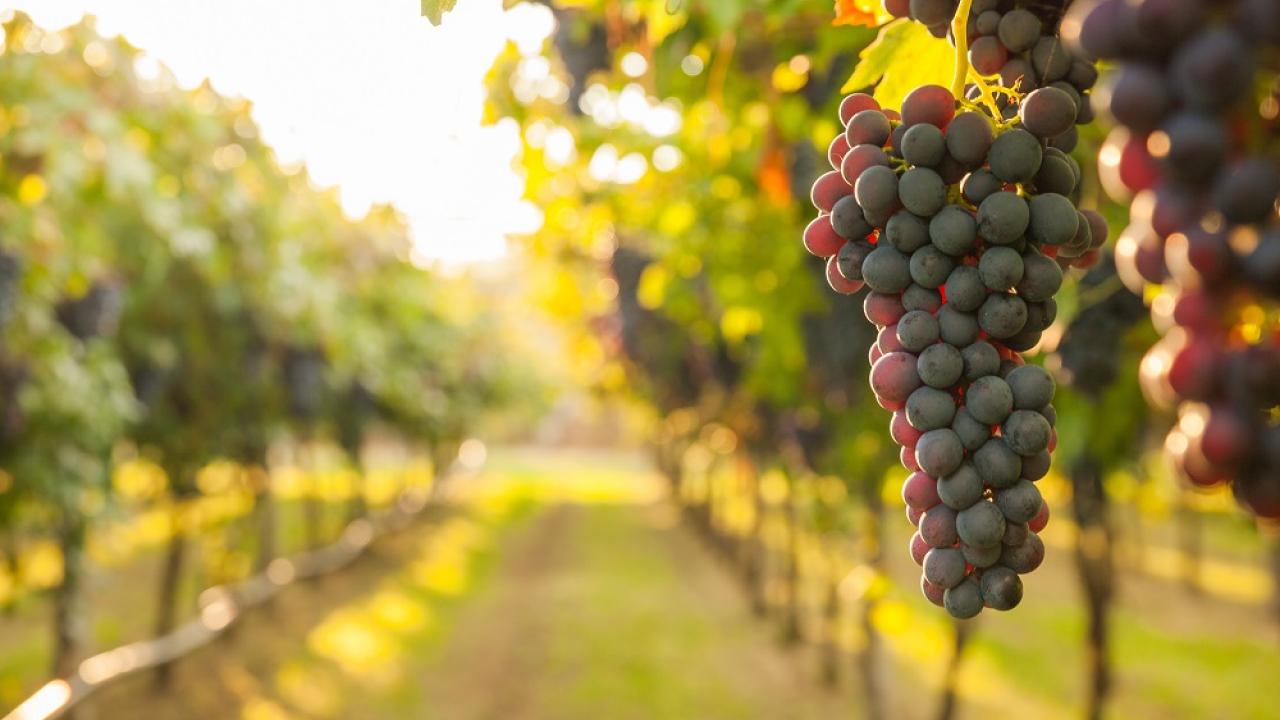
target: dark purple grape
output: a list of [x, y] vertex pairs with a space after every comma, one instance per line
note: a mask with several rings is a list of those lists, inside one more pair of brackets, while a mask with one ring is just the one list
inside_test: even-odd
[[973, 463], [989, 488], [1000, 489], [1011, 487], [1020, 479], [1022, 460], [1007, 444], [1002, 437], [992, 437], [973, 453]]
[[916, 167], [908, 170], [900, 177], [897, 188], [898, 198], [906, 209], [919, 216], [930, 217], [937, 213], [946, 203], [947, 186], [937, 172], [928, 168]]
[[908, 257], [891, 246], [878, 244], [874, 250], [868, 254], [862, 265], [863, 280], [874, 290], [881, 293], [898, 293], [905, 289], [911, 281]]
[[1030, 221], [1030, 212], [1027, 202], [1014, 193], [1001, 191], [990, 195], [979, 206], [976, 218], [977, 234], [989, 243], [1000, 245], [1008, 245], [1017, 241], [1027, 229]]
[[981, 595], [985, 604], [996, 610], [1005, 611], [1013, 609], [1021, 602], [1023, 595], [1023, 588], [1022, 581], [1012, 569], [997, 564], [983, 572], [980, 583]]
[[954, 588], [945, 590], [943, 597], [944, 607], [951, 616], [960, 619], [968, 619], [976, 616], [983, 610], [984, 602], [978, 582], [970, 577]]
[[968, 312], [973, 312], [977, 310], [985, 299], [987, 292], [977, 267], [966, 265], [958, 265], [949, 275], [944, 286], [948, 305], [959, 311]]
[[976, 112], [961, 112], [952, 120], [945, 133], [945, 141], [948, 154], [961, 163], [970, 167], [980, 166], [985, 160], [994, 138], [994, 134], [991, 122], [984, 114]]
[[997, 425], [1002, 423], [1009, 414], [1013, 406], [1012, 392], [1005, 380], [993, 375], [988, 375], [973, 381], [965, 395], [965, 407], [974, 418], [988, 425]]
[[891, 131], [891, 126], [888, 118], [878, 109], [867, 109], [856, 113], [850, 120], [846, 128], [846, 137], [851, 148], [859, 145], [866, 144], [878, 147], [884, 146], [889, 139]]
[[1077, 103], [1064, 91], [1055, 87], [1042, 87], [1032, 92], [1025, 97], [1019, 107], [1018, 114], [1023, 126], [1034, 135], [1043, 138], [1057, 137], [1073, 127], [1077, 112]]
[[960, 584], [965, 578], [966, 562], [960, 550], [953, 548], [932, 548], [925, 556], [923, 566], [924, 577], [934, 585], [948, 589]]
[[951, 474], [944, 476], [937, 481], [936, 486], [937, 494], [943, 503], [957, 511], [962, 511], [972, 506], [984, 497], [984, 484], [977, 471], [971, 463], [965, 462]]
[[999, 22], [997, 31], [1000, 42], [1012, 52], [1023, 52], [1031, 49], [1040, 37], [1042, 26], [1040, 19], [1030, 11], [1021, 8], [1017, 8], [1004, 14]]
[[1043, 149], [1036, 137], [1025, 130], [1014, 128], [1002, 133], [996, 137], [988, 154], [988, 161], [992, 171], [997, 177], [1006, 182], [1026, 182], [1031, 180], [1039, 169], [1043, 155]]

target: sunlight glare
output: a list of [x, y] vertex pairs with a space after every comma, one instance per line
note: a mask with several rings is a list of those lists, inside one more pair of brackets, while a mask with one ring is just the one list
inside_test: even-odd
[[[335, 0], [282, 0], [267, 3], [245, 0], [207, 3], [196, 0], [20, 0], [0, 4], [0, 11], [21, 9], [46, 29], [60, 29], [93, 12], [98, 31], [105, 36], [121, 34], [145, 53], [134, 63], [146, 85], [163, 86], [172, 81], [189, 89], [208, 79], [215, 91], [251, 100], [253, 118], [285, 167], [304, 162], [317, 186], [338, 186], [343, 211], [359, 218], [374, 204], [394, 203], [409, 220], [418, 260], [453, 264], [500, 259], [507, 254], [506, 235], [529, 232], [535, 218], [522, 199], [523, 183], [511, 163], [519, 149], [519, 128], [513, 123], [483, 126], [485, 77], [493, 60], [510, 40], [524, 56], [537, 54], [557, 25], [547, 6], [522, 2], [505, 11], [502, 0], [474, 0], [461, 4], [445, 18], [445, 27], [434, 28], [420, 14], [419, 4], [411, 1], [353, 5]], [[537, 95], [560, 103], [568, 99], [568, 87], [549, 73], [531, 88]], [[63, 41], [54, 34], [39, 37], [40, 51], [50, 51]], [[230, 149], [221, 164], [233, 168], [238, 155]], [[91, 48], [84, 59], [91, 65], [103, 59]]]

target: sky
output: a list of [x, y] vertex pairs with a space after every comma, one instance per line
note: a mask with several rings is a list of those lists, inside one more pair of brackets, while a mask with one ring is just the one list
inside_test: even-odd
[[100, 34], [121, 36], [170, 68], [183, 87], [196, 86], [207, 77], [218, 92], [252, 100], [255, 118], [283, 163], [305, 162], [317, 185], [339, 186], [344, 209], [357, 218], [374, 202], [392, 202], [409, 218], [418, 258], [452, 265], [496, 260], [506, 256], [506, 234], [534, 231], [541, 220], [537, 208], [520, 198], [524, 184], [511, 166], [520, 143], [514, 121], [483, 128], [484, 75], [509, 38], [526, 53], [535, 52], [554, 26], [547, 8], [526, 3], [504, 12], [501, 0], [463, 0], [438, 29], [419, 14], [419, 0], [35, 0], [0, 2], [0, 8], [26, 11], [41, 26], [54, 30], [76, 22], [87, 12], [95, 15]]

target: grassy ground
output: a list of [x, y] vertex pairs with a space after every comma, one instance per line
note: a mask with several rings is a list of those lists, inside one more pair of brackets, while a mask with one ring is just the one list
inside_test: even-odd
[[[92, 703], [95, 718], [241, 718], [248, 720], [291, 718], [585, 719], [856, 718], [862, 714], [850, 656], [840, 688], [820, 689], [815, 651], [779, 649], [775, 628], [751, 614], [731, 569], [676, 519], [659, 482], [637, 455], [543, 451], [495, 452], [485, 473], [460, 484], [455, 510], [379, 542], [370, 556], [334, 576], [284, 592], [270, 611], [250, 615], [233, 635], [176, 665], [173, 689], [157, 694], [142, 675], [103, 690]], [[1273, 692], [1280, 631], [1265, 609], [1207, 599], [1168, 582], [1124, 574], [1114, 621], [1117, 684], [1111, 718], [1277, 718]], [[1015, 613], [983, 615], [962, 670], [962, 716], [1078, 717], [1084, 677], [1083, 619], [1069, 550], [1054, 548], [1044, 567], [1028, 578], [1026, 602]], [[919, 572], [905, 555], [905, 536], [887, 553], [895, 586], [873, 617], [887, 645], [886, 681], [891, 718], [930, 718], [950, 641], [948, 622], [913, 589]]]

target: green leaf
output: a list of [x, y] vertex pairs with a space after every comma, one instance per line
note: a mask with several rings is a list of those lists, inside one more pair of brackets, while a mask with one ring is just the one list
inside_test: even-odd
[[947, 42], [933, 37], [924, 26], [903, 18], [884, 25], [878, 38], [860, 53], [859, 62], [850, 78], [841, 89], [842, 93], [864, 90], [875, 85], [874, 96], [883, 107], [898, 108], [907, 93], [919, 86], [929, 84], [949, 86], [953, 70], [954, 50]]
[[434, 26], [439, 26], [445, 13], [451, 10], [456, 6], [457, 0], [421, 0], [421, 12]]

